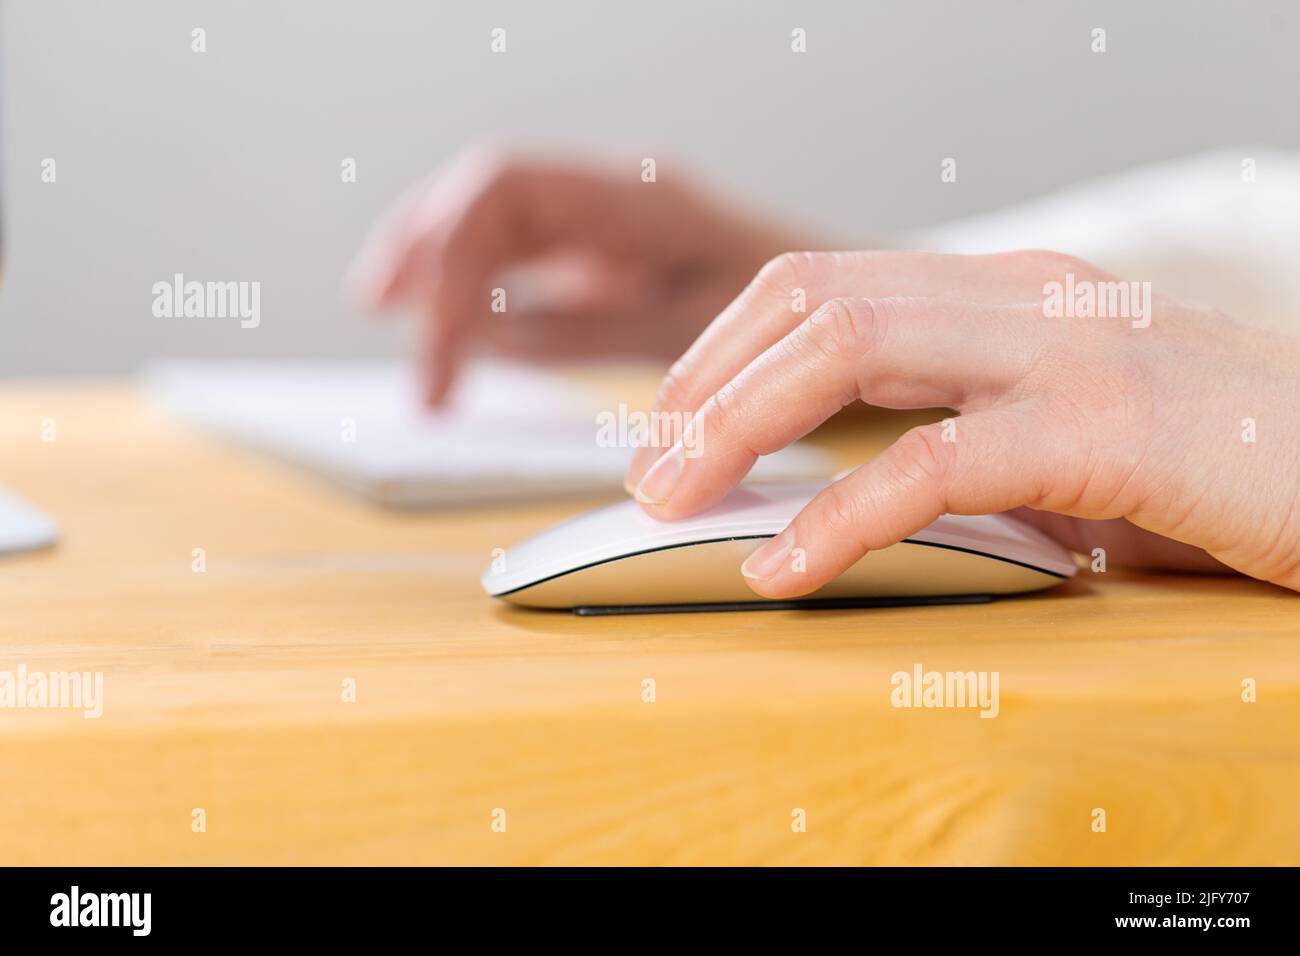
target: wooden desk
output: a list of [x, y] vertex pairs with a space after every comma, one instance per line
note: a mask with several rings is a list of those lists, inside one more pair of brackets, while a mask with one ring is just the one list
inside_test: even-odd
[[[1300, 600], [1254, 581], [1088, 573], [1046, 596], [975, 606], [801, 613], [771, 612], [588, 619], [510, 610], [482, 596], [476, 580], [490, 553], [590, 502], [408, 516], [375, 511], [287, 468], [181, 428], [151, 412], [126, 387], [10, 385], [0, 391], [0, 480], [60, 518], [66, 538], [55, 550], [0, 561], [0, 669], [103, 670], [105, 711], [97, 721], [64, 711], [0, 710], [0, 862], [14, 864], [637, 863], [1300, 864]], [[903, 710], [890, 707], [890, 675], [920, 662], [928, 670], [998, 670], [1002, 713], [989, 721], [968, 710]], [[831, 436], [830, 444], [857, 455], [906, 423], [892, 422], [871, 435]], [[1258, 703], [1241, 702], [1241, 681], [1258, 681]], [[792, 832], [792, 809], [806, 810], [807, 832]], [[642, 679], [656, 681], [657, 701], [642, 703]], [[192, 572], [193, 548], [206, 550], [206, 573]], [[192, 809], [206, 810], [206, 832], [192, 832]], [[1107, 832], [1090, 829], [1096, 807], [1107, 811]], [[57, 441], [39, 440], [45, 418], [56, 421]], [[492, 831], [493, 809], [506, 810], [506, 832]], [[343, 703], [341, 687], [355, 679], [357, 702]]]

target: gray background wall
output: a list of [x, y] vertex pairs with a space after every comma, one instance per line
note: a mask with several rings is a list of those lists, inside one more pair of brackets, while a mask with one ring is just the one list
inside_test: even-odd
[[[92, 2], [9, 0], [2, 9], [5, 283], [0, 293], [0, 375], [119, 373], [154, 355], [373, 355], [400, 351], [402, 330], [360, 321], [338, 294], [338, 279], [373, 215], [408, 183], [463, 145], [486, 137], [626, 160], [633, 171], [644, 154], [684, 164], [738, 196], [851, 243], [999, 205], [1086, 177], [1226, 143], [1300, 147], [1300, 8], [1294, 2], [963, 2], [959, 0], [783, 2], [400, 2], [239, 0]], [[244, 279], [262, 282], [262, 325], [254, 332], [229, 322], [178, 322], [152, 317], [150, 285], [176, 272], [204, 279]], [[345, 155], [358, 159], [359, 182], [342, 184], [338, 166]], [[958, 157], [959, 183], [939, 183], [939, 161]], [[507, 54], [489, 53], [489, 30], [508, 30]], [[808, 53], [789, 52], [793, 27], [808, 30]], [[1090, 30], [1107, 29], [1108, 52], [1090, 53]], [[207, 30], [208, 53], [191, 53], [191, 29]], [[58, 183], [41, 183], [41, 161], [56, 159]]]

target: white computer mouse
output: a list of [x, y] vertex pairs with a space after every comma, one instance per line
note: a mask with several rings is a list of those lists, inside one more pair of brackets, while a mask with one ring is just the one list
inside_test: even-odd
[[525, 607], [572, 609], [582, 614], [777, 607], [834, 607], [906, 603], [966, 603], [1051, 587], [1072, 577], [1078, 568], [1070, 552], [1036, 529], [1005, 514], [977, 516], [945, 515], [899, 544], [869, 554], [835, 580], [798, 601], [767, 601], [750, 590], [739, 570], [742, 562], [763, 540], [778, 534], [827, 482], [745, 483], [712, 509], [683, 521], [663, 522], [651, 518], [632, 499], [598, 509], [545, 530], [497, 556], [480, 580], [488, 594]]

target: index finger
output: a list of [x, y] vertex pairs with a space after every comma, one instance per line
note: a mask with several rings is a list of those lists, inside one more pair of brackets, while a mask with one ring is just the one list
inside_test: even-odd
[[772, 453], [803, 436], [844, 405], [859, 398], [876, 405], [899, 408], [951, 407], [965, 410], [983, 407], [1007, 392], [1031, 369], [1043, 333], [1029, 306], [996, 306], [951, 299], [835, 299], [827, 303], [793, 332], [768, 350], [703, 403], [686, 435], [651, 468], [635, 489], [635, 496], [655, 518], [674, 521], [714, 505], [743, 478], [759, 456]]
[[632, 255], [631, 244], [641, 237], [626, 225], [646, 213], [634, 177], [627, 181], [603, 170], [556, 161], [521, 160], [493, 152], [475, 151], [406, 196], [366, 244], [354, 269], [354, 281], [372, 308], [404, 306], [417, 313], [421, 322], [421, 360], [429, 400], [436, 403], [445, 394], [459, 354], [476, 320], [490, 315], [489, 280], [509, 267], [557, 248], [594, 250], [605, 256]]

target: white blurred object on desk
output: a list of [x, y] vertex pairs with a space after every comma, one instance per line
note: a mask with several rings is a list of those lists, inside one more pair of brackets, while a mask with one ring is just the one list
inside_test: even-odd
[[0, 555], [47, 547], [57, 541], [58, 531], [53, 520], [0, 486]]
[[[598, 393], [557, 374], [504, 362], [474, 361], [463, 371], [445, 409], [422, 409], [407, 367], [397, 362], [192, 361], [161, 362], [146, 371], [147, 388], [168, 411], [218, 434], [300, 466], [380, 505], [402, 508], [422, 508], [620, 491], [632, 447], [609, 447], [598, 441], [597, 415], [618, 414]], [[765, 479], [828, 477], [835, 467], [831, 458], [817, 449], [796, 445], [760, 459], [752, 474]]]

